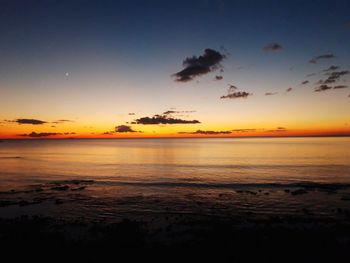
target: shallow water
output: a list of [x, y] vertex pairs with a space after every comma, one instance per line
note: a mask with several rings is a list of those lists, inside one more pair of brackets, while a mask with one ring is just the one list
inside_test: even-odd
[[[228, 138], [216, 139], [157, 139], [25, 140], [4, 141], [0, 143], [0, 198], [4, 205], [0, 209], [0, 216], [8, 215], [45, 213], [61, 215], [96, 217], [116, 217], [124, 213], [177, 212], [175, 213], [230, 214], [239, 211], [269, 214], [274, 213], [295, 213], [301, 209], [313, 210], [318, 213], [330, 213], [335, 206], [346, 210], [350, 202], [344, 201], [348, 196], [350, 180], [350, 138], [252, 138], [246, 139]], [[307, 186], [307, 194], [293, 196], [288, 192]], [[328, 185], [337, 185], [336, 194], [330, 194]], [[318, 187], [310, 189], [312, 183], [327, 185], [326, 189]], [[70, 180], [94, 180], [88, 184], [80, 181], [74, 183]], [[62, 186], [67, 188], [58, 189], [54, 186]], [[23, 200], [31, 202], [18, 204]]]

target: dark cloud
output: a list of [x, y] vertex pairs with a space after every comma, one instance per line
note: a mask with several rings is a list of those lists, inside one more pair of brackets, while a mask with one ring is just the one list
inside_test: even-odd
[[198, 57], [196, 56], [188, 57], [183, 61], [183, 65], [184, 69], [178, 72], [173, 75], [176, 79], [176, 81], [182, 82], [186, 82], [194, 79], [195, 77], [206, 74], [217, 69], [221, 67], [220, 63], [226, 56], [217, 51], [210, 49], [204, 49], [204, 55]]
[[278, 92], [269, 92], [265, 93], [265, 96], [270, 96], [278, 94]]
[[288, 92], [289, 92], [293, 90], [293, 89], [294, 88], [290, 87], [285, 91]]
[[304, 85], [309, 83], [309, 81], [307, 80], [304, 81], [300, 84]]
[[319, 60], [324, 59], [330, 59], [335, 58], [335, 55], [333, 54], [325, 54], [318, 56], [311, 59], [309, 62], [313, 64], [317, 64]]
[[332, 87], [324, 84], [325, 85], [320, 85], [319, 87], [315, 88], [315, 90], [313, 91], [318, 92], [325, 91], [331, 89], [332, 89]]
[[115, 127], [115, 132], [118, 133], [131, 133], [138, 132], [134, 130], [130, 127], [132, 126], [124, 125], [120, 125]]
[[340, 85], [332, 87], [335, 89], [339, 89], [348, 88], [348, 86], [344, 85]]
[[128, 115], [135, 115], [135, 113], [128, 113]]
[[344, 70], [346, 71], [336, 71], [329, 73], [324, 74], [329, 76], [328, 77], [326, 80], [322, 81], [323, 84], [329, 84], [337, 82], [341, 77], [350, 73], [348, 70]]
[[196, 134], [211, 135], [226, 134], [230, 134], [233, 132], [231, 131], [210, 131], [198, 130], [194, 132], [180, 132], [177, 134]]
[[170, 117], [166, 115], [155, 115], [152, 117], [143, 117], [135, 120], [135, 124], [151, 125], [166, 124], [197, 124], [201, 122], [197, 120], [186, 120], [175, 118]]
[[323, 71], [323, 72], [327, 72], [334, 71], [340, 68], [338, 67], [340, 66], [335, 66], [333, 65], [328, 68], [324, 70]]
[[45, 124], [48, 122], [44, 121], [35, 119], [15, 119], [17, 120], [9, 121], [7, 122], [15, 122], [19, 124], [24, 124], [39, 125]]
[[35, 138], [40, 137], [46, 137], [53, 136], [62, 135], [62, 133], [58, 133], [44, 132], [39, 133], [33, 132], [29, 134], [18, 134], [17, 136], [27, 137], [31, 137]]
[[219, 75], [216, 75], [214, 80], [217, 80], [218, 81], [223, 79], [223, 76]]
[[233, 99], [242, 98], [246, 98], [251, 95], [253, 94], [243, 91], [236, 91], [238, 92], [233, 92], [226, 95], [220, 97], [220, 99]]
[[262, 49], [266, 52], [272, 52], [279, 51], [283, 49], [282, 45], [281, 45], [277, 43], [271, 43], [267, 45]]

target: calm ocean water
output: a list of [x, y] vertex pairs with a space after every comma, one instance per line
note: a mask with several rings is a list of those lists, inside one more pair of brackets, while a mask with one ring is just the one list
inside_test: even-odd
[[[242, 203], [242, 197], [224, 197], [233, 193], [231, 189], [247, 186], [263, 187], [278, 184], [285, 185], [299, 183], [350, 184], [350, 138], [248, 138], [242, 139], [232, 138], [214, 139], [101, 139], [85, 140], [81, 139], [67, 140], [21, 140], [4, 141], [0, 143], [0, 191], [5, 192], [12, 190], [17, 191], [38, 185], [43, 187], [58, 182], [67, 183], [71, 180], [94, 180], [93, 184], [86, 185], [86, 189], [78, 195], [74, 191], [74, 196], [66, 194], [55, 198], [81, 200], [71, 211], [77, 211], [80, 204], [86, 215], [98, 206], [99, 214], [111, 215], [117, 211], [148, 211], [161, 208], [168, 209], [169, 205], [175, 209], [185, 211], [188, 202], [215, 202], [220, 205], [225, 204], [229, 206], [227, 202], [237, 202], [235, 208], [239, 205], [251, 209], [273, 208], [294, 209], [297, 204], [286, 207], [280, 204], [281, 195], [271, 195], [263, 200], [246, 199]], [[310, 198], [309, 203], [303, 200], [303, 204], [314, 206]], [[164, 199], [168, 202], [162, 207]], [[52, 194], [48, 192], [46, 197]]]

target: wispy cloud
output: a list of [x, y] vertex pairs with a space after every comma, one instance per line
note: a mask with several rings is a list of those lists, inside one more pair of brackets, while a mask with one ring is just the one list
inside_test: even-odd
[[315, 88], [315, 90], [313, 91], [318, 92], [325, 91], [331, 89], [332, 89], [332, 87], [325, 84], [323, 85], [318, 86], [320, 87]]
[[53, 121], [52, 123], [56, 124], [60, 124], [70, 122], [75, 122], [73, 120], [61, 119], [62, 120]]
[[340, 68], [339, 66], [335, 66], [333, 65], [328, 68], [322, 71], [325, 72], [329, 72], [334, 71]]
[[268, 130], [268, 132], [286, 132], [287, 130], [287, 128], [283, 127], [277, 127], [276, 129]]
[[239, 133], [253, 132], [257, 130], [258, 129], [252, 128], [243, 128], [241, 129], [235, 129], [231, 131]]
[[155, 115], [152, 117], [143, 117], [135, 120], [135, 124], [149, 125], [168, 124], [197, 124], [201, 122], [197, 120], [187, 120], [176, 118], [170, 117], [167, 115]]
[[306, 77], [311, 77], [316, 75], [316, 73], [309, 73], [311, 74], [307, 74]]
[[306, 80], [302, 82], [301, 85], [305, 85], [309, 83], [309, 82], [310, 81]]
[[286, 89], [286, 92], [290, 92], [294, 89], [291, 87], [290, 87]]
[[348, 86], [346, 85], [338, 85], [332, 88], [335, 89], [339, 89], [348, 88]]
[[182, 111], [180, 110], [181, 111], [177, 110], [170, 110], [163, 112], [163, 115], [167, 115], [178, 114], [184, 114], [197, 112], [194, 110], [189, 110], [185, 111], [187, 110]]
[[215, 50], [208, 48], [204, 50], [204, 54], [198, 57], [196, 56], [188, 57], [183, 61], [183, 65], [184, 69], [172, 75], [177, 79], [174, 80], [181, 82], [185, 82], [193, 80], [194, 78], [208, 73], [217, 69], [221, 67], [220, 63], [221, 63], [226, 56]]
[[265, 96], [272, 96], [278, 94], [278, 92], [267, 92], [266, 91]]
[[279, 51], [283, 49], [282, 45], [278, 43], [271, 43], [267, 45], [263, 48], [263, 51], [268, 52], [274, 52]]
[[318, 60], [329, 59], [335, 58], [335, 55], [331, 53], [328, 54], [325, 54], [318, 56], [315, 57], [310, 60], [309, 62], [313, 64], [316, 64], [320, 61]]

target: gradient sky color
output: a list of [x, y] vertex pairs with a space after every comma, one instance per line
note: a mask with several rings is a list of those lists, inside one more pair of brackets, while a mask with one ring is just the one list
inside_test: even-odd
[[[350, 1], [344, 1], [136, 1], [63, 1], [23, 1], [0, 1], [0, 106], [0, 138], [85, 138], [207, 136], [289, 136], [350, 135], [350, 74], [346, 73], [350, 68]], [[182, 61], [188, 57], [203, 55], [207, 47], [226, 56], [221, 63], [223, 73], [218, 69], [186, 82], [177, 82], [173, 74], [183, 70]], [[168, 110], [177, 111], [167, 117], [185, 120], [197, 120], [201, 123], [147, 125], [134, 123], [136, 119], [161, 115]], [[314, 92], [321, 85], [318, 81], [327, 78], [331, 72], [324, 71], [333, 65], [339, 67], [335, 72], [345, 72], [328, 90]], [[251, 94], [247, 98], [219, 99], [227, 93], [228, 85], [234, 85], [237, 89]], [[115, 132], [115, 126], [128, 125], [133, 132]], [[22, 124], [18, 119], [41, 120], [43, 124]], [[315, 64], [309, 60], [326, 54], [333, 54], [328, 58], [319, 58]], [[263, 48], [276, 43], [280, 48]], [[223, 76], [222, 80], [215, 80], [215, 76]], [[345, 86], [337, 90], [334, 86]]]

